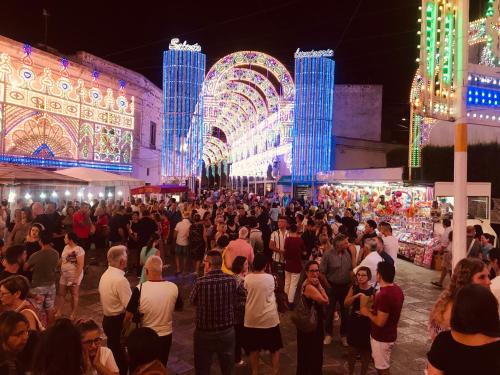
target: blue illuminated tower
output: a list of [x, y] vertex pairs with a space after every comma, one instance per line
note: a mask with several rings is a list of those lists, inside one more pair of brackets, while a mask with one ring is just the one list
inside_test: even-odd
[[206, 57], [201, 51], [199, 44], [189, 45], [185, 42], [181, 44], [178, 39], [172, 39], [168, 51], [164, 51], [163, 74], [164, 114], [164, 124], [162, 154], [162, 180], [167, 181], [177, 181], [182, 183], [187, 179], [198, 176], [200, 172], [202, 152], [203, 102], [201, 92], [205, 73]]
[[331, 170], [333, 166], [332, 134], [333, 124], [334, 78], [335, 63], [333, 59], [333, 50], [302, 52], [298, 49], [295, 55], [295, 81], [296, 87], [292, 153], [292, 180], [294, 184], [299, 183], [314, 184], [316, 173]]

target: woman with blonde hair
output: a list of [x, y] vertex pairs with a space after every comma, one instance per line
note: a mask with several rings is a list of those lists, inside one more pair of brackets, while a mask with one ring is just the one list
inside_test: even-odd
[[429, 330], [433, 341], [440, 332], [450, 330], [450, 325], [451, 313], [456, 296], [459, 290], [466, 285], [473, 284], [482, 285], [488, 288], [491, 283], [488, 273], [488, 268], [481, 260], [473, 258], [466, 258], [459, 261], [455, 267], [450, 283], [447, 289], [442, 292], [431, 311], [429, 323]]

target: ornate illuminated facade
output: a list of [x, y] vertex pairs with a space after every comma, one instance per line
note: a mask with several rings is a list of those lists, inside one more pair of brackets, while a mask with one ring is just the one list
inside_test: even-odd
[[334, 74], [335, 64], [333, 60], [333, 51], [302, 52], [298, 51], [295, 55], [295, 74], [296, 92], [293, 146], [292, 152], [294, 161], [292, 165], [292, 180], [296, 183], [306, 182], [313, 184], [317, 173], [330, 171], [333, 166], [332, 156], [334, 152], [332, 148], [334, 89]]
[[411, 120], [409, 146], [409, 168], [417, 168], [421, 166], [421, 151], [424, 146], [430, 144], [444, 146], [453, 144], [453, 128], [450, 124], [456, 117], [455, 109], [456, 101], [461, 99], [466, 101], [467, 122], [475, 124], [469, 130], [469, 143], [500, 142], [500, 75], [497, 70], [500, 65], [500, 39], [499, 0], [487, 0], [487, 9], [484, 18], [470, 22], [469, 35], [468, 85], [465, 98], [457, 98], [455, 94], [457, 85], [456, 78], [456, 51], [457, 0], [422, 0], [420, 21], [422, 29], [418, 32], [420, 53], [418, 60], [419, 66], [413, 81], [410, 95], [411, 109]]
[[201, 173], [203, 130], [203, 121], [202, 117], [203, 103], [201, 94], [205, 71], [205, 56], [198, 45], [180, 44], [178, 39], [173, 39], [169, 46], [169, 50], [164, 52], [163, 71], [164, 117], [164, 124], [162, 154], [162, 180], [170, 182], [183, 183], [187, 180], [191, 180]]
[[[268, 169], [274, 167], [274, 175], [290, 174], [291, 166], [291, 144], [294, 114], [295, 86], [292, 78], [285, 66], [271, 56], [256, 51], [241, 51], [226, 56], [216, 62], [207, 74], [203, 87], [204, 113], [204, 127], [205, 141], [203, 151], [203, 159], [208, 174], [209, 166], [214, 173], [216, 165], [220, 176], [221, 171], [235, 179], [246, 177], [267, 177]], [[226, 143], [218, 141], [214, 135], [223, 132]]]
[[0, 145], [0, 161], [54, 168], [81, 166], [120, 172], [131, 172], [134, 137], [135, 113], [134, 97], [126, 93], [126, 81], [117, 79], [65, 58], [61, 58], [2, 37], [0, 41], [0, 129], [2, 133]]

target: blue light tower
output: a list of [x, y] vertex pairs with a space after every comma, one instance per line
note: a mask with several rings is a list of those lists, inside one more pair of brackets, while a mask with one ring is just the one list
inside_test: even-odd
[[164, 51], [163, 74], [164, 114], [164, 121], [162, 153], [162, 180], [167, 181], [174, 181], [181, 182], [199, 175], [200, 171], [202, 152], [203, 104], [201, 92], [205, 74], [206, 60], [205, 54], [201, 53], [201, 48], [198, 44], [190, 45], [185, 42], [180, 44], [178, 39], [172, 39], [168, 51]]
[[334, 84], [334, 73], [335, 63], [333, 59], [333, 50], [303, 52], [298, 49], [295, 55], [295, 81], [296, 87], [292, 153], [292, 184], [302, 183], [314, 186], [316, 173], [331, 170], [333, 166], [333, 159], [334, 151], [332, 147]]

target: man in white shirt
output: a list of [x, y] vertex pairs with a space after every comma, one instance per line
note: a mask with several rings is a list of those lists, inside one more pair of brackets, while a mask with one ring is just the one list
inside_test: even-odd
[[180, 308], [182, 301], [178, 299], [179, 295], [178, 288], [174, 283], [168, 281], [164, 281], [162, 277], [162, 270], [163, 264], [161, 258], [157, 256], [151, 256], [144, 265], [147, 281], [134, 289], [129, 303], [127, 309], [124, 325], [127, 326], [130, 322], [135, 312], [139, 311], [142, 315], [142, 326], [151, 328], [158, 334], [161, 344], [159, 347], [160, 351], [160, 359], [166, 367], [172, 342], [172, 330], [173, 312], [176, 307]]
[[[384, 243], [384, 251], [393, 259], [394, 263], [396, 263], [399, 246], [398, 239], [392, 235], [392, 228], [390, 224], [386, 222], [381, 222], [378, 227], [379, 231], [382, 235], [382, 239]], [[376, 277], [376, 272], [372, 274]]]
[[361, 262], [353, 271], [355, 275], [357, 271], [360, 267], [368, 267], [370, 270], [372, 275], [371, 282], [373, 286], [377, 280], [376, 278], [377, 270], [378, 263], [384, 261], [384, 260], [377, 251], [378, 249], [377, 243], [375, 239], [366, 239], [365, 242], [369, 242], [369, 246], [371, 251]]
[[124, 270], [127, 265], [127, 248], [122, 245], [110, 247], [107, 255], [108, 263], [108, 268], [101, 277], [98, 288], [103, 312], [103, 330], [107, 337], [107, 345], [113, 353], [115, 359], [120, 370], [120, 375], [126, 375], [128, 366], [125, 353], [120, 343], [120, 339], [125, 315], [125, 310], [132, 294], [128, 280], [126, 279]]
[[271, 235], [269, 244], [269, 248], [272, 252], [272, 268], [273, 274], [278, 275], [278, 281], [284, 285], [284, 248], [285, 240], [288, 236], [287, 225], [287, 218], [281, 215], [278, 219], [278, 230], [274, 231]]
[[[497, 299], [500, 305], [500, 248], [492, 248], [488, 254], [490, 263], [492, 271], [494, 271], [497, 276], [491, 280], [490, 289]], [[499, 308], [499, 314], [500, 312], [500, 306]]]
[[180, 266], [182, 257], [183, 270], [186, 274], [187, 270], [187, 261], [189, 257], [189, 232], [191, 225], [188, 212], [182, 212], [183, 220], [176, 224], [174, 230], [175, 252], [176, 271], [176, 275], [179, 275], [181, 272], [181, 268]]

